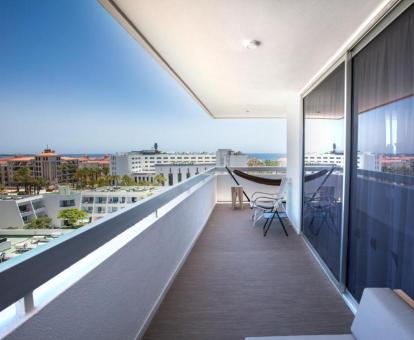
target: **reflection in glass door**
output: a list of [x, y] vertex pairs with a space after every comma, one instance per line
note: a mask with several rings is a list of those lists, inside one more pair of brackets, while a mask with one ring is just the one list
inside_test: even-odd
[[341, 64], [311, 92], [304, 99], [304, 172], [303, 195], [303, 210], [302, 228], [304, 234], [335, 277], [339, 280], [341, 245], [342, 195], [343, 185], [344, 145], [344, 64]]
[[381, 287], [400, 288], [414, 298], [414, 6], [411, 7], [397, 19], [353, 58], [353, 117], [354, 123], [353, 146], [353, 158], [351, 176], [351, 193], [347, 280], [347, 288], [356, 299], [360, 300], [364, 287]]

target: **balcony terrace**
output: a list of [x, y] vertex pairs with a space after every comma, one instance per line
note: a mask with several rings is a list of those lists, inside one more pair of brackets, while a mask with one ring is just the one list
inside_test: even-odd
[[292, 227], [288, 228], [289, 237], [285, 236], [278, 222], [274, 223], [268, 235], [264, 237], [260, 226], [252, 227], [250, 209], [234, 210], [227, 204], [217, 204], [214, 209], [208, 222], [182, 268], [173, 283], [145, 335], [143, 339], [242, 339], [247, 336], [291, 335], [312, 334], [340, 334], [349, 333], [353, 315], [326, 276], [306, 245], [302, 237], [296, 233]]
[[[64, 338], [133, 338], [137, 336], [151, 339], [170, 338], [235, 339], [251, 336], [283, 334], [319, 333], [332, 334], [349, 332], [352, 314], [311, 253], [304, 240], [292, 226], [288, 225], [289, 237], [284, 235], [278, 222], [274, 222], [267, 237], [263, 237], [261, 225], [252, 226], [250, 209], [233, 210], [229, 204], [232, 179], [222, 168], [216, 168], [186, 180], [180, 184], [121, 211], [115, 213], [4, 263], [0, 274], [1, 290], [8, 293], [1, 298], [2, 308], [19, 299], [7, 309], [15, 308], [15, 315], [10, 323], [1, 328], [8, 339], [22, 339], [36, 334], [37, 338], [59, 339], [64, 331]], [[267, 170], [267, 177], [278, 178], [285, 176], [283, 168], [249, 168], [252, 173]], [[248, 194], [266, 187], [239, 179]], [[21, 281], [31, 272], [33, 279]]]
[[[265, 238], [260, 227], [252, 227], [249, 209], [235, 210], [230, 209], [230, 187], [235, 183], [223, 167], [210, 169], [152, 196], [0, 264], [0, 336], [10, 340], [33, 339], [237, 339], [259, 336], [349, 333], [352, 317], [367, 288], [401, 289], [414, 298], [413, 176], [414, 172], [414, 0], [214, 1], [98, 0], [102, 5], [189, 94], [211, 117], [223, 119], [258, 118], [286, 120], [287, 168], [240, 168], [253, 173], [271, 171], [261, 176], [287, 179], [286, 208], [289, 236], [285, 237], [276, 220]], [[398, 315], [379, 297], [388, 324], [377, 329], [376, 309], [368, 313], [373, 324], [360, 326], [366, 336], [354, 336], [359, 339], [412, 339], [414, 319], [410, 304], [400, 300], [404, 313]], [[239, 178], [246, 194], [273, 189]], [[252, 145], [261, 132], [252, 130], [246, 138]], [[394, 335], [401, 321], [405, 321], [404, 337]], [[272, 136], [265, 136], [272, 146]]]

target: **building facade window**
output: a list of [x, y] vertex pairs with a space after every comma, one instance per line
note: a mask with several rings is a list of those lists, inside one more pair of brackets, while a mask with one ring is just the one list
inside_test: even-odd
[[74, 207], [75, 205], [75, 200], [73, 199], [69, 199], [71, 200], [61, 200], [60, 203], [60, 207]]

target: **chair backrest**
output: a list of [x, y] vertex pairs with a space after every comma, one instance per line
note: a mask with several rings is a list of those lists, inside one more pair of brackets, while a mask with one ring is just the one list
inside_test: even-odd
[[285, 196], [287, 189], [288, 178], [287, 177], [283, 177], [281, 180], [280, 186], [278, 187], [278, 191], [276, 195], [280, 197], [281, 197]]
[[363, 293], [361, 301], [351, 328], [353, 336], [358, 340], [370, 340], [387, 339], [410, 340], [414, 339], [414, 310], [395, 293], [390, 288], [366, 288]]
[[319, 197], [320, 201], [327, 202], [331, 202], [335, 200], [335, 187], [333, 186], [324, 186], [319, 189]]

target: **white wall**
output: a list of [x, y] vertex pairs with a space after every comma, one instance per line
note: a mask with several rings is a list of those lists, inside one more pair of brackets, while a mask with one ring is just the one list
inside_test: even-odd
[[7, 339], [40, 339], [44, 340], [69, 339], [134, 339], [153, 311], [166, 288], [188, 253], [207, 221], [216, 201], [215, 180], [213, 176], [202, 186], [164, 215], [124, 246], [38, 312], [7, 337]]
[[300, 231], [301, 215], [301, 202], [302, 180], [302, 135], [303, 128], [302, 119], [302, 111], [301, 99], [299, 95], [292, 95], [289, 99], [289, 104], [287, 108], [287, 175], [291, 181], [288, 191], [287, 212], [291, 222], [298, 232]]
[[0, 228], [21, 228], [24, 226], [18, 206], [15, 200], [5, 200], [0, 202]]
[[[43, 195], [43, 200], [45, 207], [45, 211], [46, 215], [52, 218], [52, 225], [58, 228], [62, 226], [62, 221], [57, 218], [59, 211], [68, 208], [80, 208], [80, 193], [74, 193], [67, 195], [56, 193], [47, 193]], [[64, 200], [71, 200], [75, 200], [75, 205], [71, 207], [60, 207], [60, 202]]]

